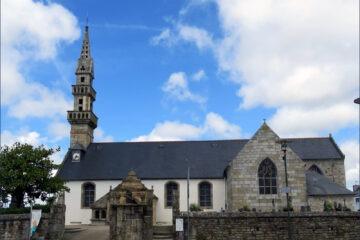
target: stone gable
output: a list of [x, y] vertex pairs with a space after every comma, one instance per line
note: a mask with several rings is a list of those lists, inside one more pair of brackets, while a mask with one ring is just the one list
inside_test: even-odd
[[[231, 163], [227, 171], [227, 187], [228, 191], [227, 200], [229, 211], [235, 211], [246, 206], [252, 208], [262, 211], [277, 211], [286, 206], [286, 195], [279, 190], [285, 187], [285, 177], [284, 162], [282, 158], [283, 154], [281, 150], [281, 146], [279, 142], [280, 138], [265, 122], [234, 159]], [[301, 206], [306, 206], [306, 184], [304, 168], [304, 162], [288, 147], [287, 156], [289, 185], [292, 190], [290, 195], [292, 199], [292, 204], [295, 210], [300, 210]], [[276, 165], [277, 175], [277, 194], [259, 194], [258, 172], [259, 164], [267, 158], [269, 159]]]

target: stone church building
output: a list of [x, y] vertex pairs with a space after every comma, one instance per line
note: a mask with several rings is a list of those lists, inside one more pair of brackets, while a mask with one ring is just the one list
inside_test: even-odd
[[[285, 192], [289, 192], [289, 199], [294, 211], [310, 210], [315, 211], [323, 211], [324, 200], [336, 202], [351, 208], [353, 204], [353, 193], [345, 188], [344, 156], [332, 137], [302, 138], [282, 139], [264, 122], [250, 139], [194, 141], [136, 142], [93, 142], [93, 132], [97, 125], [98, 118], [93, 111], [93, 103], [96, 97], [96, 92], [92, 86], [94, 75], [94, 64], [90, 51], [89, 33], [87, 25], [84, 32], [81, 52], [76, 71], [76, 84], [71, 86], [74, 102], [73, 110], [69, 111], [67, 117], [71, 125], [70, 146], [58, 175], [67, 182], [70, 192], [65, 192], [66, 216], [66, 224], [84, 224], [104, 222], [107, 218], [106, 197], [110, 189], [118, 186], [131, 170], [135, 172], [145, 186], [153, 191], [156, 200], [154, 204], [154, 222], [163, 224], [172, 222], [172, 207], [174, 200], [174, 191], [176, 189], [181, 212], [187, 210], [187, 171], [190, 166], [189, 197], [190, 204], [197, 204], [205, 211], [237, 211], [241, 209], [253, 209], [257, 211], [282, 211], [287, 205]], [[286, 160], [288, 180], [288, 189], [286, 185], [284, 151], [284, 142], [286, 142]]]

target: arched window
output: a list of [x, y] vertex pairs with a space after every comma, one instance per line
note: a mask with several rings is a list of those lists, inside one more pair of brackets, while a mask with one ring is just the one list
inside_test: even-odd
[[89, 207], [94, 203], [95, 195], [95, 185], [92, 183], [84, 183], [82, 187], [82, 207]]
[[317, 172], [318, 173], [322, 175], [323, 175], [323, 173], [319, 167], [317, 165], [313, 164], [309, 169], [309, 171]]
[[277, 194], [277, 185], [276, 181], [277, 173], [276, 167], [272, 161], [271, 160], [267, 158], [268, 159], [263, 160], [260, 165], [258, 170], [259, 188], [259, 193], [262, 194]]
[[[168, 182], [165, 186], [166, 197], [165, 202], [165, 206], [168, 207], [172, 207], [174, 202], [174, 191], [178, 191], [179, 189], [179, 187], [177, 183], [175, 182]], [[179, 194], [177, 194], [177, 197], [179, 197]], [[177, 200], [179, 200], [178, 198]]]
[[200, 207], [211, 208], [212, 206], [212, 187], [211, 183], [207, 182], [201, 182], [199, 185], [199, 203]]

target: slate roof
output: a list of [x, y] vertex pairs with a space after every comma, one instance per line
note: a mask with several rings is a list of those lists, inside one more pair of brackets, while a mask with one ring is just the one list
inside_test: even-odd
[[316, 172], [311, 171], [307, 171], [306, 174], [307, 194], [310, 196], [314, 196], [335, 195], [354, 195], [354, 193], [343, 186], [336, 183], [332, 181], [328, 178]]
[[314, 160], [314, 159], [318, 160], [325, 159], [325, 160], [332, 159], [341, 159], [345, 157], [331, 136], [328, 138], [288, 138], [287, 140], [289, 141], [288, 145], [301, 159], [306, 160]]
[[[249, 140], [244, 138], [241, 140], [188, 141], [154, 142], [125, 142], [103, 143], [91, 143], [88, 147], [87, 151], [79, 162], [73, 162], [71, 158], [70, 149], [63, 162], [63, 165], [58, 174], [63, 179], [67, 181], [76, 180], [120, 180], [127, 176], [128, 170], [134, 170], [141, 179], [187, 179], [187, 164], [186, 159], [189, 159], [192, 179], [220, 179], [224, 178], [224, 171], [229, 164]], [[343, 155], [331, 138], [303, 138], [301, 139], [291, 139], [290, 147], [303, 159], [342, 159]]]

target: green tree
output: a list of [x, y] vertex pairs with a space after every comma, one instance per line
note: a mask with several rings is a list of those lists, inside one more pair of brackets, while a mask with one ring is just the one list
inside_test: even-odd
[[11, 146], [2, 146], [0, 152], [0, 196], [2, 202], [7, 202], [11, 195], [11, 200], [10, 207], [14, 207], [18, 208], [23, 207], [25, 203], [24, 199], [34, 201], [36, 199], [47, 200], [49, 195], [64, 191], [69, 191], [64, 182], [58, 177], [53, 175], [54, 170], [58, 169], [59, 165], [55, 164], [50, 158], [51, 155], [59, 151], [59, 148], [55, 149], [50, 148], [48, 149], [43, 146], [35, 147], [28, 144], [15, 143]]

